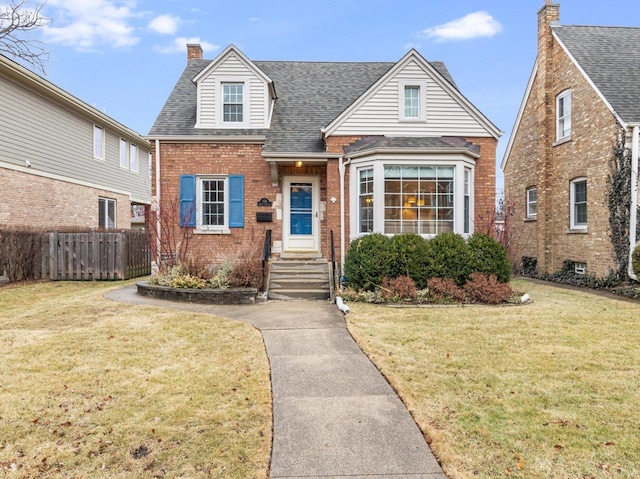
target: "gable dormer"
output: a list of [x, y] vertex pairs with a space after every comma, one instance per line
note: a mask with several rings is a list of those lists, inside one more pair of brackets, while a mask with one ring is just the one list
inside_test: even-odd
[[415, 50], [411, 50], [361, 96], [321, 131], [325, 136], [376, 135], [399, 136], [422, 136], [499, 137], [501, 133], [479, 110], [464, 97], [452, 82]]
[[196, 128], [217, 129], [263, 129], [269, 127], [271, 119], [270, 115], [275, 97], [275, 92], [272, 80], [266, 75], [238, 49], [234, 46], [230, 45], [192, 80], [197, 85], [197, 111]]

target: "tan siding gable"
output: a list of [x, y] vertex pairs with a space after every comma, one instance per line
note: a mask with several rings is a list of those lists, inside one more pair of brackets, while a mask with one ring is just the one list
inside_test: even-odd
[[263, 128], [267, 126], [269, 106], [268, 93], [268, 84], [261, 78], [257, 76], [250, 66], [232, 51], [203, 77], [199, 79], [198, 86], [199, 101], [198, 106], [198, 127], [205, 128], [216, 128], [225, 127], [221, 122], [221, 103], [221, 91], [219, 91], [221, 83], [241, 81], [245, 83], [245, 103], [249, 107], [244, 113], [249, 116], [247, 124], [241, 127]]
[[[462, 104], [440, 85], [432, 75], [413, 59], [382, 85], [362, 104], [350, 114], [332, 134], [337, 135], [366, 135], [425, 136], [491, 136], [487, 131]], [[426, 84], [426, 121], [401, 121], [400, 116], [400, 102], [404, 84]]]

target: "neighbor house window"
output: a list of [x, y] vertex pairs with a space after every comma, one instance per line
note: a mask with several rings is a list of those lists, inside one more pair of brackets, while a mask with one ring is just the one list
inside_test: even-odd
[[471, 170], [468, 168], [464, 168], [464, 213], [463, 234], [470, 234], [471, 201]]
[[526, 190], [526, 217], [529, 219], [537, 219], [537, 187], [531, 187]]
[[384, 165], [384, 233], [389, 234], [396, 234], [408, 232], [427, 235], [431, 235], [454, 230], [454, 167], [434, 166], [429, 167]]
[[359, 233], [369, 233], [373, 231], [374, 224], [373, 195], [374, 192], [373, 187], [373, 179], [374, 177], [372, 168], [359, 170]]
[[222, 83], [223, 95], [223, 122], [228, 123], [242, 123], [244, 120], [243, 104], [244, 105], [244, 83]]
[[571, 133], [571, 91], [568, 90], [557, 96], [556, 103], [557, 134], [556, 141], [570, 137]]
[[123, 168], [129, 168], [128, 154], [127, 147], [127, 141], [121, 138], [119, 142], [119, 151], [120, 167]]
[[99, 198], [99, 227], [106, 229], [111, 229], [115, 228], [116, 221], [115, 210], [116, 203], [115, 200], [106, 198]]
[[105, 144], [104, 137], [104, 129], [98, 125], [94, 125], [93, 136], [93, 151], [94, 157], [100, 159], [104, 159]]
[[577, 274], [585, 275], [587, 272], [587, 264], [583, 262], [575, 262], [574, 265], [574, 272]]
[[587, 182], [586, 178], [577, 178], [571, 182], [570, 193], [571, 198], [570, 225], [571, 229], [587, 229]]
[[133, 144], [130, 144], [129, 152], [130, 162], [130, 170], [136, 172], [138, 171], [138, 149], [137, 145]]

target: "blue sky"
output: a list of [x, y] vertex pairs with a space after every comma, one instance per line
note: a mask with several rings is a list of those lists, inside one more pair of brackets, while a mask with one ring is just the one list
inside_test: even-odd
[[[52, 20], [37, 33], [52, 52], [46, 70], [50, 81], [142, 134], [147, 134], [186, 63], [186, 43], [202, 43], [205, 58], [213, 58], [232, 42], [253, 60], [348, 61], [397, 61], [411, 48], [415, 48], [428, 60], [444, 61], [462, 93], [505, 133], [498, 144], [498, 165], [502, 158], [536, 54], [536, 17], [545, 0], [325, 0], [321, 2], [301, 0], [236, 0], [232, 2], [216, 0], [48, 0], [43, 13]], [[631, 22], [640, 17], [640, 2], [627, 2], [623, 7], [600, 0], [561, 0], [560, 5], [560, 23], [568, 25], [615, 25], [640, 26]]]

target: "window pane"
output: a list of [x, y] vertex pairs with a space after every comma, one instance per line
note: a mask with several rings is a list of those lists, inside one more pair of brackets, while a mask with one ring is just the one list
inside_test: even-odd
[[130, 148], [130, 168], [133, 172], [138, 170], [138, 150], [136, 145], [131, 143]]
[[243, 122], [243, 99], [244, 97], [243, 92], [244, 84], [223, 84], [223, 122]]
[[115, 201], [111, 200], [107, 200], [107, 223], [106, 228], [111, 229], [115, 228]]
[[201, 188], [202, 192], [201, 197], [201, 221], [203, 226], [224, 226], [225, 222], [224, 186], [224, 179], [203, 179], [201, 182]]
[[120, 166], [123, 168], [127, 168], [128, 166], [127, 151], [127, 141], [122, 139], [120, 139], [120, 147], [119, 151], [120, 161]]
[[419, 118], [419, 92], [420, 88], [416, 86], [405, 86], [404, 93], [404, 110], [405, 108], [404, 116], [408, 118]]
[[94, 157], [103, 159], [104, 143], [104, 132], [102, 128], [96, 125], [94, 128]]
[[360, 183], [360, 194], [359, 205], [360, 209], [359, 214], [359, 232], [364, 233], [373, 232], [373, 225], [373, 169], [365, 169], [359, 171]]

